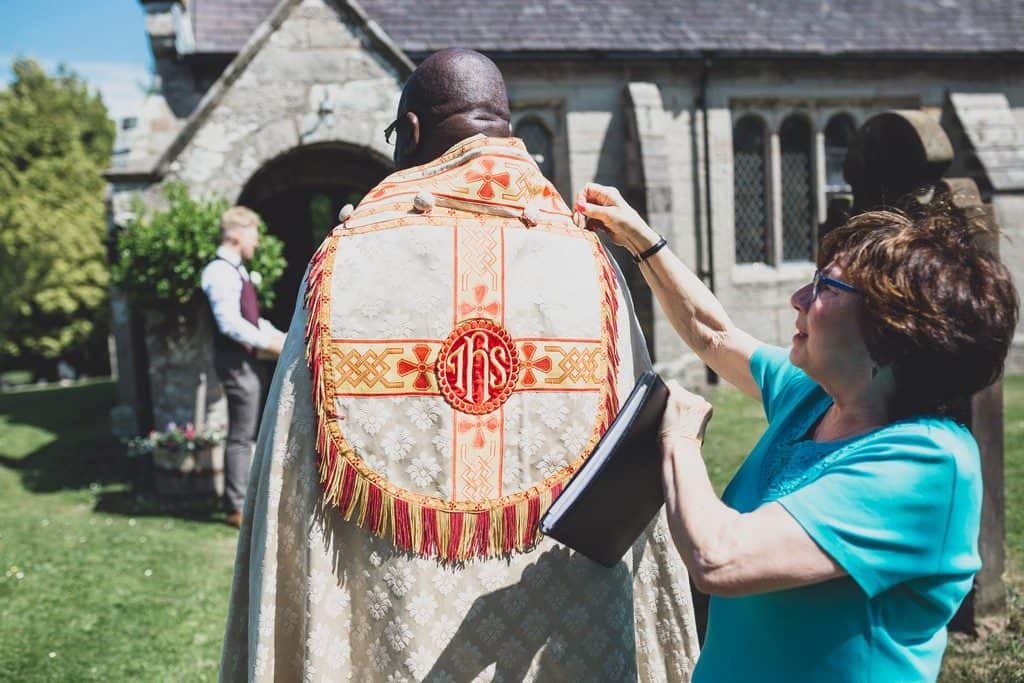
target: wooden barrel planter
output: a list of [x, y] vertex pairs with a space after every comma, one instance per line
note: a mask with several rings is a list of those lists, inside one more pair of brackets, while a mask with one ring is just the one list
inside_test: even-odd
[[153, 468], [156, 492], [160, 498], [167, 502], [176, 503], [195, 502], [218, 499], [224, 493], [224, 445], [202, 446], [193, 451], [177, 451], [160, 448], [155, 449], [153, 453]]

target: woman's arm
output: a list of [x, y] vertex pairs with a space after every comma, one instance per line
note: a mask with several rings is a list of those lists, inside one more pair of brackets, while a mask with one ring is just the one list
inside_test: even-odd
[[663, 455], [663, 481], [669, 525], [674, 542], [695, 583], [700, 590], [713, 595], [738, 596], [809, 585], [845, 575], [845, 570], [823, 551], [779, 503], [768, 503], [749, 513], [742, 514], [726, 506], [714, 492], [700, 453], [704, 429], [711, 413], [711, 406], [700, 397], [688, 392], [675, 382], [669, 382], [670, 395], [661, 432]]
[[[712, 370], [750, 396], [760, 399], [760, 392], [750, 372], [750, 359], [760, 342], [734, 325], [718, 300], [699, 278], [666, 247], [641, 263], [641, 271], [669, 320], [682, 339]], [[616, 188], [587, 184], [577, 197], [576, 208], [589, 219], [600, 222], [614, 242], [637, 255], [655, 244], [660, 238], [623, 199]]]

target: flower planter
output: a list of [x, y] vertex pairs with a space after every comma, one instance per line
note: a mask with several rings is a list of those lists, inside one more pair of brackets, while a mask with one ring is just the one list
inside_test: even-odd
[[224, 449], [222, 445], [200, 446], [193, 451], [183, 450], [171, 450], [159, 447], [153, 450], [153, 469], [157, 494], [162, 498], [175, 499], [220, 497], [224, 490]]

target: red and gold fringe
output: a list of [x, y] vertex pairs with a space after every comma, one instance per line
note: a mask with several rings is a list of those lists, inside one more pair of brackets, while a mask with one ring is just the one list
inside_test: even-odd
[[[602, 304], [604, 311], [603, 319], [605, 327], [604, 332], [608, 341], [608, 356], [604, 412], [605, 421], [601, 428], [602, 434], [608, 427], [617, 414], [619, 409], [618, 396], [618, 368], [619, 364], [618, 343], [618, 300], [616, 295], [618, 291], [617, 279], [606, 254], [598, 245], [596, 251], [601, 268], [601, 273], [604, 283], [603, 291], [604, 297]], [[624, 291], [622, 296], [629, 296]]]
[[549, 489], [536, 489], [512, 503], [491, 509], [461, 511], [423, 505], [402, 498], [386, 490], [363, 474], [337, 449], [326, 423], [320, 422], [317, 442], [326, 446], [319, 454], [319, 473], [327, 502], [337, 508], [346, 521], [354, 521], [378, 537], [385, 538], [401, 549], [421, 556], [434, 558], [445, 563], [455, 563], [480, 558], [504, 557], [531, 549], [540, 540], [539, 519], [562, 490], [562, 483], [557, 483]]

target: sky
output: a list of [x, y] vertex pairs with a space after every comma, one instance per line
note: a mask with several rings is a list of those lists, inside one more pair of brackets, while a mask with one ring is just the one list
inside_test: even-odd
[[36, 58], [50, 73], [62, 62], [99, 90], [114, 120], [136, 114], [143, 97], [142, 87], [148, 82], [152, 60], [145, 31], [143, 10], [138, 0], [0, 0], [0, 87], [6, 86], [12, 76], [10, 66], [16, 56]]

